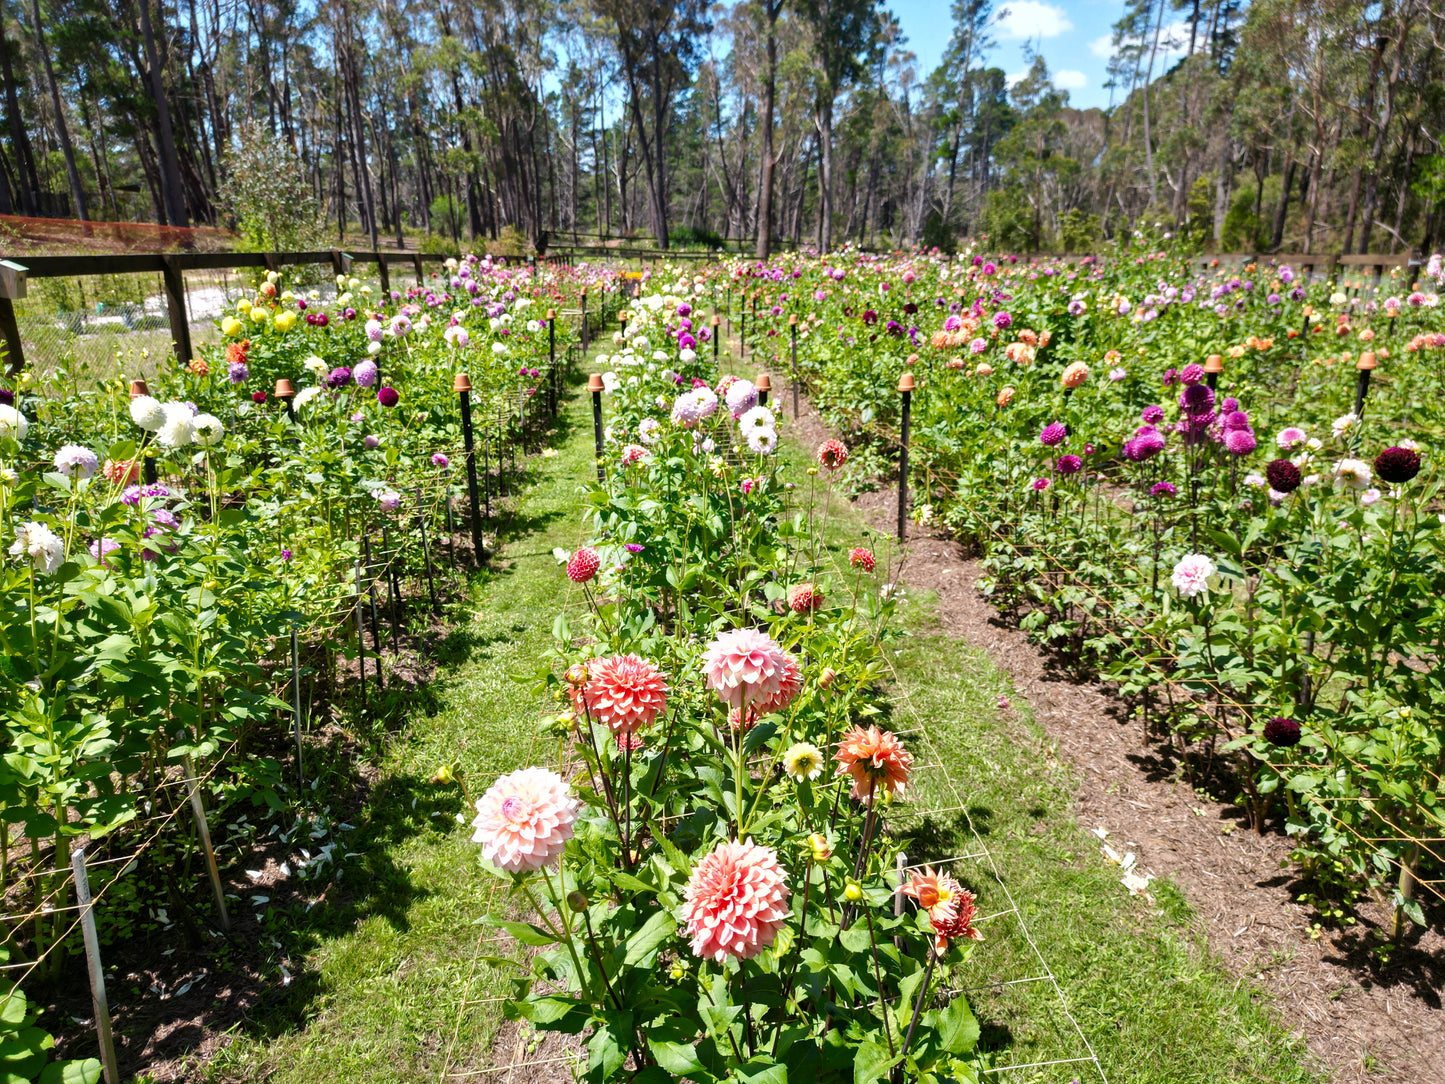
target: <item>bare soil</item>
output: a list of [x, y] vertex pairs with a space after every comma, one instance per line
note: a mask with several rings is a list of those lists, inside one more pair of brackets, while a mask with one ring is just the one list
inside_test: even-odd
[[[1306, 889], [1289, 859], [1290, 843], [1279, 829], [1256, 835], [1240, 807], [1208, 797], [1179, 779], [1179, 766], [1169, 746], [1143, 743], [1140, 725], [1108, 686], [1066, 672], [976, 590], [980, 568], [955, 541], [912, 525], [900, 578], [908, 585], [936, 593], [938, 629], [987, 653], [1010, 678], [1036, 720], [1078, 772], [1075, 812], [1082, 827], [1106, 829], [1115, 850], [1136, 852], [1140, 870], [1177, 883], [1199, 918], [1203, 942], [1233, 971], [1270, 995], [1280, 1019], [1302, 1034], [1311, 1052], [1330, 1067], [1337, 1084], [1387, 1080], [1395, 1084], [1438, 1084], [1445, 1079], [1445, 940], [1438, 920], [1430, 930], [1411, 929], [1383, 963], [1375, 949], [1389, 934], [1391, 911], [1373, 900], [1355, 908], [1353, 926], [1326, 923], [1298, 898]], [[892, 533], [896, 523], [897, 494], [892, 487], [862, 495], [854, 504], [876, 530]], [[792, 435], [807, 448], [832, 436], [805, 398]], [[775, 395], [780, 407], [792, 400], [782, 377]]]

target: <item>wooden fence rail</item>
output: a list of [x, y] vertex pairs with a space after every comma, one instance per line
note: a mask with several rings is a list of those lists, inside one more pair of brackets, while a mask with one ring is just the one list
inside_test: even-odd
[[9, 371], [13, 374], [24, 366], [25, 360], [13, 302], [27, 297], [27, 279], [124, 274], [161, 273], [176, 356], [183, 365], [193, 358], [183, 272], [191, 270], [250, 268], [278, 269], [283, 266], [329, 264], [337, 275], [348, 273], [354, 264], [377, 264], [383, 291], [390, 293], [389, 265], [408, 264], [413, 268], [418, 286], [425, 281], [425, 263], [440, 263], [447, 257], [419, 252], [381, 251], [348, 252], [335, 249], [314, 251], [79, 255], [31, 256], [0, 260], [0, 338], [8, 355]]

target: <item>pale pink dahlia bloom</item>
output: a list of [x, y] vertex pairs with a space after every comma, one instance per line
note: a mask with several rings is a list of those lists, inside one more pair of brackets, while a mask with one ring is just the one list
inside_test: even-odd
[[707, 648], [703, 662], [703, 671], [708, 685], [730, 706], [739, 707], [745, 704], [765, 704], [770, 702], [783, 690], [788, 674], [788, 663], [795, 660], [775, 641], [756, 628], [724, 631]]
[[749, 959], [773, 944], [777, 931], [788, 916], [788, 892], [775, 850], [748, 841], [723, 843], [696, 865], [686, 888], [683, 915], [694, 955], [721, 963], [727, 958]]
[[519, 770], [499, 778], [476, 803], [477, 815], [472, 822], [475, 832], [471, 841], [482, 844], [484, 858], [510, 872], [538, 870], [561, 854], [574, 831], [573, 826], [581, 804], [572, 794], [570, 786], [556, 773], [542, 767], [530, 767]]
[[1184, 556], [1174, 567], [1171, 578], [1174, 586], [1184, 597], [1193, 597], [1208, 590], [1208, 578], [1216, 571], [1216, 567], [1209, 557], [1199, 554], [1192, 553]]
[[586, 714], [594, 722], [608, 727], [614, 734], [629, 733], [650, 725], [665, 707], [668, 687], [661, 672], [652, 663], [632, 654], [593, 659], [587, 663], [588, 678], [585, 684], [573, 688], [574, 705], [579, 714]]

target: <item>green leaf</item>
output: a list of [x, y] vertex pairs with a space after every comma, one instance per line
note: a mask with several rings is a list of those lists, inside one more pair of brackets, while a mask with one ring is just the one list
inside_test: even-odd
[[656, 1040], [648, 1038], [648, 1048], [659, 1065], [670, 1073], [682, 1076], [695, 1074], [705, 1071], [702, 1063], [698, 1060], [695, 1048], [689, 1044]]
[[637, 966], [650, 957], [663, 942], [673, 935], [676, 929], [676, 921], [667, 910], [659, 910], [638, 930], [628, 937], [624, 966]]
[[765, 1059], [754, 1059], [737, 1068], [736, 1073], [738, 1080], [751, 1082], [751, 1084], [787, 1084], [788, 1076], [786, 1066]]
[[601, 1069], [600, 1077], [604, 1080], [610, 1078], [622, 1065], [632, 1041], [632, 1012], [609, 1012], [601, 1013], [602, 1021], [589, 1043], [589, 1069]]
[[620, 870], [612, 870], [607, 873], [608, 878], [615, 884], [623, 888], [638, 892], [646, 892], [654, 895], [659, 891], [658, 887], [650, 884], [637, 877]]
[[973, 1049], [980, 1036], [980, 1026], [965, 998], [961, 996], [954, 999], [946, 1009], [937, 1014], [937, 1025], [940, 1044], [945, 1051], [955, 1055], [965, 1053]]
[[547, 931], [531, 924], [500, 919], [489, 915], [482, 918], [484, 923], [506, 931], [523, 944], [534, 946], [541, 946], [555, 943], [557, 939]]
[[886, 1047], [872, 1041], [864, 1041], [856, 1048], [854, 1064], [854, 1084], [874, 1084], [886, 1076], [896, 1059]]
[[38, 1078], [38, 1084], [98, 1084], [102, 1071], [102, 1065], [98, 1059], [88, 1059], [54, 1063], [47, 1065]]

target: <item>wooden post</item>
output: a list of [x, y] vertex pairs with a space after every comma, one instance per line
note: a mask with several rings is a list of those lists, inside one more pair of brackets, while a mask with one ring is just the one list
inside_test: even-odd
[[185, 294], [184, 279], [175, 257], [171, 255], [163, 255], [162, 274], [174, 347], [178, 362], [183, 366], [189, 363], [193, 356]]
[[383, 294], [383, 303], [389, 303], [391, 299], [391, 291], [389, 273], [385, 254], [379, 252], [375, 253], [380, 283]]
[[905, 540], [907, 519], [909, 435], [911, 415], [911, 398], [915, 385], [913, 373], [904, 371], [898, 383], [898, 390], [902, 395], [901, 434], [899, 469], [900, 474], [897, 525], [897, 537], [900, 542]]
[[363, 536], [362, 542], [363, 550], [363, 561], [366, 570], [369, 617], [374, 652], [376, 657], [377, 665], [376, 673], [378, 689], [384, 689], [384, 677], [382, 669], [382, 659], [383, 651], [376, 594], [376, 571], [372, 559], [368, 536]]
[[72, 867], [88, 968], [97, 1036], [106, 1084], [121, 1084], [115, 1048], [98, 937], [93, 911], [94, 905], [90, 888], [84, 854], [86, 840], [82, 839], [72, 849]]
[[13, 301], [23, 299], [27, 296], [26, 269], [23, 265], [7, 260], [0, 260], [0, 336], [7, 354], [8, 374], [12, 376], [19, 372], [25, 364], [22, 342], [14, 312]]
[[474, 438], [470, 398], [471, 386], [468, 374], [459, 372], [454, 379], [453, 390], [459, 395], [470, 504], [474, 559], [480, 565], [483, 551]]
[[204, 806], [191, 758], [187, 755], [182, 758], [189, 798], [208, 868], [208, 874], [219, 912], [222, 930], [230, 930], [230, 921]]
[[589, 348], [589, 333], [587, 299], [587, 292], [584, 288], [581, 292], [581, 345], [584, 352]]
[[594, 425], [594, 440], [598, 483], [605, 483], [605, 470], [603, 462], [604, 446], [604, 435], [602, 405], [602, 395], [605, 387], [601, 375], [593, 373], [589, 378], [588, 390], [592, 393]]

